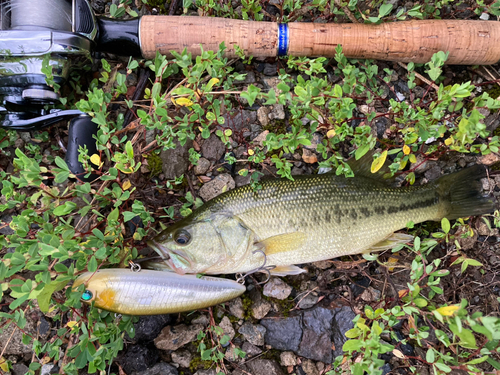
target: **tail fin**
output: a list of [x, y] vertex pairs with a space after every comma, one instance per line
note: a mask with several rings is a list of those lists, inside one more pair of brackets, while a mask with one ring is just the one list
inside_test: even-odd
[[437, 186], [437, 191], [440, 197], [440, 201], [443, 205], [442, 217], [453, 219], [490, 213], [495, 210], [495, 202], [493, 197], [489, 197], [483, 196], [482, 187], [480, 179], [486, 176], [486, 167], [478, 164], [455, 173], [442, 177], [435, 182]]

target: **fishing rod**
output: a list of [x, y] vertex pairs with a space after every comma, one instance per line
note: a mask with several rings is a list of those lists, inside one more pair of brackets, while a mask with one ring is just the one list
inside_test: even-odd
[[51, 67], [55, 84], [62, 86], [66, 81], [72, 68], [87, 60], [93, 50], [151, 59], [159, 52], [171, 57], [170, 51], [181, 52], [185, 49], [194, 56], [201, 54], [200, 44], [206, 50], [218, 50], [220, 42], [226, 42], [226, 57], [236, 57], [236, 45], [248, 56], [267, 57], [290, 55], [295, 56], [316, 56], [333, 57], [340, 44], [346, 57], [353, 58], [422, 63], [429, 61], [432, 55], [439, 51], [449, 52], [447, 63], [471, 65], [492, 64], [500, 61], [500, 22], [461, 20], [417, 20], [387, 23], [376, 25], [357, 24], [291, 23], [260, 22], [207, 17], [179, 16], [145, 16], [126, 21], [96, 16], [87, 0], [0, 0], [0, 127], [16, 130], [38, 129], [65, 120], [73, 119], [69, 129], [85, 129], [84, 134], [95, 133], [96, 127], [85, 114], [77, 110], [60, 110], [53, 107], [60, 103], [59, 96], [47, 83], [44, 68]]

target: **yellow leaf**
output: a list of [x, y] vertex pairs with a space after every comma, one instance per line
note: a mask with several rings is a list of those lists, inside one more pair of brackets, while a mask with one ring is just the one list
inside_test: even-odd
[[131, 183], [129, 179], [127, 179], [123, 182], [122, 186], [123, 190], [127, 190], [131, 187]]
[[250, 156], [254, 155], [254, 150], [250, 149], [248, 149], [248, 153]]
[[327, 134], [327, 138], [329, 138], [329, 139], [335, 136], [336, 134], [336, 133], [335, 129], [332, 129], [328, 131]]
[[453, 316], [455, 312], [459, 310], [460, 308], [461, 307], [456, 305], [453, 305], [449, 306], [444, 306], [440, 308], [439, 307], [436, 311], [443, 316]]
[[100, 168], [101, 164], [101, 160], [99, 155], [97, 154], [93, 154], [90, 158], [90, 160], [93, 164], [99, 166]]
[[414, 164], [415, 163], [417, 162], [416, 156], [414, 154], [410, 154], [409, 157], [409, 161]]
[[403, 147], [403, 153], [406, 155], [408, 155], [410, 152], [411, 151], [409, 146], [405, 144]]
[[175, 100], [175, 103], [180, 106], [184, 106], [188, 107], [193, 105], [194, 104], [190, 99], [186, 98], [179, 98]]
[[76, 321], [68, 321], [66, 325], [67, 327], [72, 328], [73, 328], [73, 327], [78, 325], [78, 322]]
[[384, 151], [383, 151], [381, 155], [372, 162], [371, 169], [371, 173], [375, 173], [381, 169], [385, 162], [387, 157], [388, 151], [386, 150]]
[[444, 143], [448, 146], [454, 143], [454, 141], [452, 137], [450, 137], [446, 139]]
[[9, 367], [7, 362], [5, 358], [3, 356], [1, 357], [0, 358], [0, 368], [3, 372], [7, 372], [9, 371]]
[[389, 271], [392, 272], [397, 264], [398, 263], [398, 259], [396, 258], [390, 257], [388, 260], [387, 264], [388, 268]]
[[42, 364], [46, 364], [50, 362], [51, 360], [52, 359], [48, 356], [44, 356], [41, 361]]

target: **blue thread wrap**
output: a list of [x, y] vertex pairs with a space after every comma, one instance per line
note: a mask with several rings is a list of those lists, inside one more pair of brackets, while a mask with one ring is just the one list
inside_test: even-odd
[[278, 56], [286, 56], [288, 52], [289, 42], [289, 29], [287, 24], [282, 23], [278, 25]]

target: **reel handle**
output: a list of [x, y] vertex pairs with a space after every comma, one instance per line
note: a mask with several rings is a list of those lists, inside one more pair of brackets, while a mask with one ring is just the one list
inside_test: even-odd
[[349, 58], [374, 59], [393, 61], [423, 63], [428, 62], [434, 53], [440, 51], [449, 52], [448, 64], [473, 65], [488, 65], [500, 61], [500, 22], [475, 20], [416, 20], [386, 23], [377, 25], [359, 24], [342, 24], [304, 23], [294, 22], [287, 25], [268, 22], [262, 22], [203, 17], [155, 16], [143, 16], [140, 25], [140, 36], [141, 50], [144, 58], [153, 59], [157, 51], [171, 57], [170, 50], [180, 51], [185, 48], [195, 56], [200, 54], [200, 44], [207, 50], [217, 50], [220, 43], [225, 41], [227, 57], [236, 57], [234, 47], [235, 43], [244, 50], [246, 55], [252, 55], [256, 57], [270, 57], [278, 55], [278, 46], [287, 54], [294, 56], [315, 56], [334, 57], [337, 45], [342, 45], [344, 54]]
[[68, 141], [67, 150], [65, 160], [70, 170], [78, 179], [87, 182], [91, 182], [100, 176], [93, 174], [86, 178], [85, 176], [87, 173], [83, 167], [82, 163], [78, 161], [79, 153], [79, 146], [87, 146], [88, 154], [90, 156], [97, 153], [96, 139], [92, 136], [98, 132], [98, 125], [92, 121], [91, 117], [87, 115], [82, 115], [72, 119], [69, 124]]

